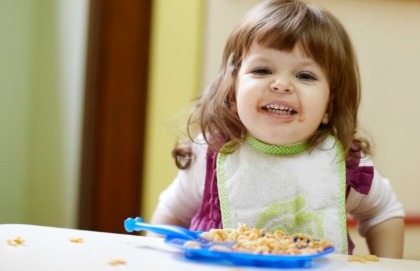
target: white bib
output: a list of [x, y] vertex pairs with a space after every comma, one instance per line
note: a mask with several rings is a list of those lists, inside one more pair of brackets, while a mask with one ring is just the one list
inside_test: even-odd
[[[346, 171], [344, 155], [340, 144], [333, 137], [329, 137], [318, 147], [309, 151], [305, 144], [286, 146], [269, 145], [249, 136], [246, 143], [242, 144], [235, 152], [226, 155], [219, 153], [217, 160], [217, 176], [223, 228], [236, 228], [238, 223], [245, 223], [251, 227], [264, 228], [268, 230], [283, 229], [287, 234], [302, 233], [309, 234], [316, 238], [332, 240], [337, 253], [347, 254], [348, 247], [347, 238], [345, 203], [345, 175]], [[229, 142], [224, 147], [229, 148]]]

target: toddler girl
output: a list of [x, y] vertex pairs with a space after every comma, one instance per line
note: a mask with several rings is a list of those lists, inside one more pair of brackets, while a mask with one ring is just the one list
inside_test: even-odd
[[370, 154], [370, 143], [357, 133], [357, 112], [361, 96], [358, 66], [349, 37], [340, 22], [330, 13], [300, 1], [282, 0], [263, 1], [251, 11], [231, 34], [225, 46], [221, 70], [215, 81], [196, 100], [188, 124], [191, 141], [177, 146], [174, 153], [180, 172], [171, 185], [162, 193], [151, 222], [173, 224], [206, 231], [212, 228], [235, 228], [239, 222], [249, 226], [271, 230], [282, 229], [288, 234], [300, 232], [319, 238], [332, 240], [338, 253], [351, 254], [353, 246], [347, 235], [346, 215], [351, 214], [358, 221], [360, 234], [366, 237], [371, 253], [384, 257], [402, 258], [404, 212], [388, 181], [377, 172], [371, 160], [366, 155]]

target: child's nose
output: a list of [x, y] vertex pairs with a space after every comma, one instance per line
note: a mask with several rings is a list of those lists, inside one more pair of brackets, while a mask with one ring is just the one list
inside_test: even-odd
[[292, 85], [288, 80], [283, 78], [284, 79], [277, 79], [272, 82], [270, 86], [270, 89], [275, 92], [282, 93], [289, 93], [294, 91], [294, 89]]

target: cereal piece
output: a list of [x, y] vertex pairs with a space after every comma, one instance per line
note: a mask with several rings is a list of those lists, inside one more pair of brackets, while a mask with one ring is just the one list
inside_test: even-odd
[[121, 265], [125, 265], [126, 263], [126, 261], [121, 259], [113, 259], [109, 261], [108, 264], [114, 266]]
[[7, 244], [10, 246], [23, 246], [25, 241], [24, 239], [23, 239], [19, 236], [14, 239], [8, 240], [7, 239]]
[[351, 262], [357, 262], [366, 263], [368, 261], [374, 262], [378, 262], [379, 260], [379, 258], [375, 255], [368, 255], [364, 256], [360, 255], [351, 255], [353, 256], [349, 256], [348, 261]]
[[262, 254], [274, 254], [297, 255], [303, 254], [307, 255], [321, 252], [332, 246], [332, 243], [326, 240], [317, 240], [308, 235], [297, 233], [290, 236], [287, 236], [284, 231], [278, 230], [272, 232], [268, 232], [264, 229], [250, 228], [244, 223], [238, 223], [237, 229], [212, 229], [209, 231], [202, 234], [202, 237], [210, 241], [220, 242], [229, 241], [235, 241], [232, 251]]
[[70, 242], [75, 243], [84, 243], [84, 242], [83, 238], [78, 237], [80, 238], [73, 237], [69, 239]]
[[201, 247], [201, 246], [198, 242], [194, 241], [187, 241], [182, 245], [185, 247], [195, 249], [200, 249]]

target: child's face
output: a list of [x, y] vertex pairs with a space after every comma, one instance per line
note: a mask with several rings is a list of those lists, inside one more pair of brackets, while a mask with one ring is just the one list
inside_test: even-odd
[[236, 107], [239, 117], [251, 135], [260, 140], [269, 144], [284, 145], [299, 143], [305, 141], [314, 133], [321, 123], [328, 124], [329, 117], [327, 111], [330, 90], [328, 80], [322, 68], [313, 60], [305, 56], [297, 45], [292, 52], [282, 51], [266, 48], [254, 43], [243, 59], [238, 75], [236, 85]]

